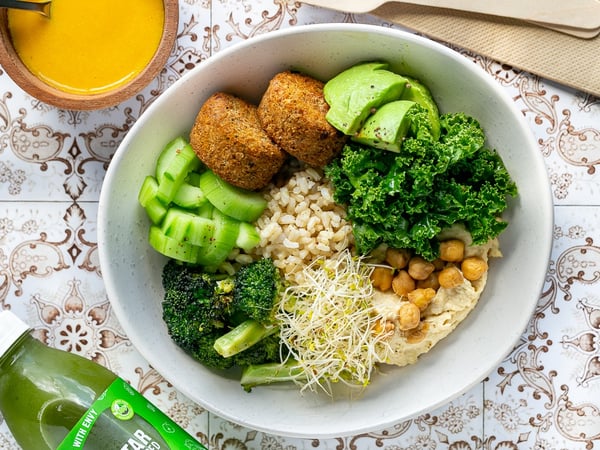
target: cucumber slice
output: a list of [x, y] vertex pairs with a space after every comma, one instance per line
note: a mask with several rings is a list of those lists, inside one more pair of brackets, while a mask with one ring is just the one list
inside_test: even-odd
[[210, 219], [201, 217], [189, 211], [175, 207], [171, 207], [168, 211], [165, 217], [161, 228], [164, 235], [177, 241], [191, 244], [196, 246], [205, 247], [211, 242], [215, 232], [215, 223]]
[[216, 267], [223, 263], [236, 244], [239, 231], [239, 226], [240, 222], [222, 213], [216, 207], [213, 212], [213, 219], [215, 227], [213, 238], [207, 246], [202, 249], [198, 256], [197, 262], [202, 265], [210, 267]]
[[187, 237], [188, 242], [194, 245], [202, 247], [207, 247], [211, 242], [215, 233], [215, 224], [213, 220], [194, 215], [189, 225]]
[[193, 186], [199, 187], [199, 182], [201, 173], [197, 171], [191, 171], [186, 178], [185, 182]]
[[155, 225], [151, 225], [150, 228], [148, 241], [153, 248], [160, 253], [170, 258], [189, 263], [197, 263], [201, 248], [185, 242], [181, 242], [165, 235], [159, 227]]
[[260, 235], [255, 226], [250, 223], [246, 222], [240, 222], [239, 227], [239, 231], [238, 236], [236, 242], [236, 246], [248, 252], [260, 243], [261, 239]]
[[160, 224], [167, 212], [167, 207], [157, 198], [158, 186], [157, 180], [153, 176], [149, 175], [145, 177], [145, 178], [138, 194], [138, 202], [145, 210], [152, 223], [156, 224]]
[[159, 155], [156, 162], [155, 169], [155, 177], [159, 180], [161, 180], [166, 170], [177, 155], [179, 149], [183, 148], [188, 144], [186, 140], [182, 137], [177, 137], [168, 143], [163, 149]]
[[197, 210], [197, 215], [208, 219], [212, 219], [215, 208], [209, 201], [207, 201], [201, 205]]
[[182, 138], [176, 138], [165, 147], [159, 156], [156, 167], [156, 179], [158, 180], [159, 188], [157, 195], [160, 200], [166, 204], [170, 203], [190, 172], [200, 168], [201, 164], [192, 147]]
[[195, 186], [187, 182], [183, 182], [179, 188], [176, 192], [173, 198], [172, 202], [179, 206], [189, 209], [197, 208], [208, 201], [202, 190], [197, 186]]
[[224, 214], [240, 221], [253, 222], [258, 219], [263, 212], [267, 205], [267, 202], [261, 194], [257, 192], [241, 189], [226, 182], [211, 171], [207, 170], [201, 174], [199, 182], [200, 187], [210, 202], [220, 211]]

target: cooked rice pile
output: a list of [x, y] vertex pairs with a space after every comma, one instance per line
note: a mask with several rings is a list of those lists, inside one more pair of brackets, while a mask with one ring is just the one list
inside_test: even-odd
[[286, 184], [280, 187], [270, 184], [265, 191], [265, 197], [268, 201], [267, 208], [256, 224], [261, 236], [261, 242], [254, 252], [260, 256], [272, 258], [276, 266], [281, 269], [286, 279], [294, 283], [301, 283], [301, 270], [316, 258], [322, 256], [330, 256], [348, 247], [352, 242], [352, 231], [351, 224], [345, 220], [346, 214], [344, 209], [333, 202], [333, 188], [320, 170], [308, 167], [294, 173]]

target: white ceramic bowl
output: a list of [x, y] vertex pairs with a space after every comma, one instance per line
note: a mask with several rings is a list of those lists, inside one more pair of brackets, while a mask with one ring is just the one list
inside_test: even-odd
[[[98, 225], [100, 260], [108, 296], [119, 319], [132, 342], [153, 367], [182, 392], [211, 412], [250, 428], [281, 435], [309, 438], [325, 438], [381, 429], [448, 402], [485, 378], [511, 350], [525, 329], [542, 289], [550, 253], [553, 212], [548, 179], [539, 150], [522, 115], [496, 81], [470, 60], [443, 46], [420, 37], [388, 28], [348, 24], [328, 24], [296, 27], [259, 36], [225, 50], [210, 58], [170, 88], [145, 112], [125, 138], [110, 164], [100, 197]], [[302, 396], [294, 385], [262, 387], [247, 393], [242, 390], [237, 379], [208, 370], [181, 351], [170, 339], [161, 318], [161, 270], [165, 261], [147, 243], [148, 220], [135, 199], [144, 176], [152, 172], [155, 159], [162, 146], [174, 137], [187, 134], [203, 101], [215, 91], [230, 91], [255, 102], [259, 99], [273, 74], [288, 68], [300, 69], [325, 80], [348, 66], [361, 61], [380, 59], [392, 62], [394, 69], [420, 78], [429, 86], [443, 112], [465, 112], [479, 119], [487, 134], [489, 147], [497, 148], [520, 190], [520, 196], [511, 202], [506, 217], [511, 223], [500, 239], [505, 257], [492, 263], [488, 284], [478, 306], [454, 332], [412, 366], [387, 370], [385, 375], [377, 376], [360, 398], [334, 400], [309, 393]]]

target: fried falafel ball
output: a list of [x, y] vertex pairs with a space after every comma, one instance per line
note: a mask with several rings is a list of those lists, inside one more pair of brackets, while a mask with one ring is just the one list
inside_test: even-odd
[[256, 106], [251, 104], [232, 94], [217, 92], [207, 99], [200, 109], [190, 134], [190, 143], [200, 160], [223, 180], [241, 188], [251, 190], [258, 190], [266, 186], [282, 166], [287, 156], [269, 137], [262, 128], [258, 118]]
[[347, 138], [328, 123], [325, 117], [329, 107], [323, 96], [323, 83], [318, 80], [304, 74], [288, 71], [276, 74], [272, 79], [258, 106], [258, 115], [264, 129], [271, 139], [285, 151], [301, 161], [313, 166], [322, 167], [331, 161], [341, 150]]

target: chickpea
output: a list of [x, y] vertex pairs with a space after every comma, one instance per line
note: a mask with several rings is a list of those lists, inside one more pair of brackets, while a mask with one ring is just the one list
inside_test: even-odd
[[427, 278], [435, 269], [433, 263], [427, 261], [423, 258], [419, 256], [416, 256], [411, 258], [408, 264], [408, 272], [414, 280], [423, 280]]
[[429, 328], [427, 323], [421, 322], [421, 324], [416, 328], [409, 331], [406, 335], [407, 342], [410, 344], [415, 344], [421, 342], [426, 337]]
[[441, 287], [450, 289], [460, 285], [463, 281], [463, 276], [459, 269], [455, 266], [451, 265], [439, 272], [438, 279]]
[[400, 270], [394, 277], [392, 281], [392, 288], [395, 293], [399, 296], [405, 296], [411, 291], [415, 289], [415, 280], [410, 276], [406, 270]]
[[412, 303], [408, 302], [403, 302], [399, 309], [398, 313], [398, 317], [399, 329], [403, 331], [410, 330], [415, 328], [419, 326], [420, 320], [420, 311], [418, 307]]
[[378, 334], [383, 334], [381, 333], [390, 334], [395, 330], [395, 325], [393, 321], [381, 319], [378, 319], [374, 324], [372, 329], [373, 333]]
[[429, 288], [433, 289], [437, 291], [438, 290], [440, 286], [438, 278], [438, 272], [433, 272], [424, 280], [418, 280], [416, 284], [416, 288]]
[[451, 262], [461, 262], [464, 258], [464, 254], [465, 246], [464, 242], [458, 239], [449, 239], [451, 240], [444, 241], [440, 243], [440, 259], [444, 261]]
[[436, 259], [432, 261], [433, 266], [434, 264], [435, 271], [439, 271], [443, 269], [447, 263], [440, 258], [436, 258]]
[[376, 288], [383, 292], [388, 291], [392, 287], [393, 273], [393, 269], [388, 267], [375, 267], [370, 277], [372, 285]]
[[481, 258], [473, 256], [464, 259], [461, 265], [461, 269], [465, 278], [471, 281], [479, 280], [488, 270], [488, 263]]
[[436, 290], [429, 288], [418, 288], [410, 292], [406, 295], [409, 301], [417, 306], [421, 312], [425, 310], [429, 305], [436, 294]]
[[387, 248], [385, 256], [385, 261], [389, 264], [396, 269], [403, 269], [407, 266], [411, 256], [409, 251], [405, 249], [397, 249]]

